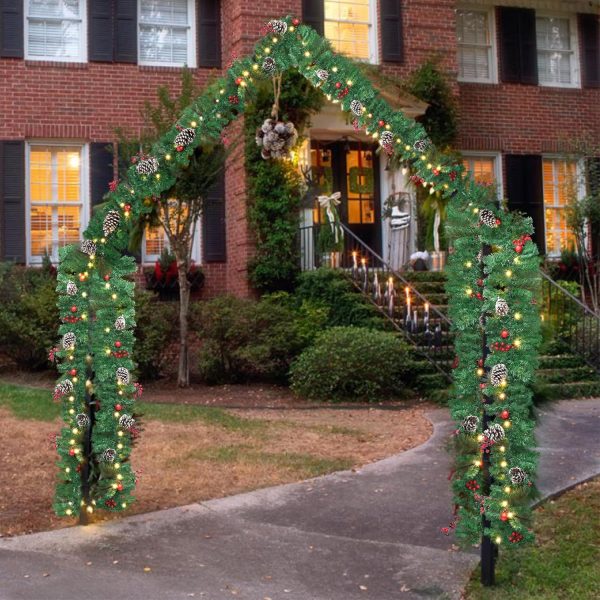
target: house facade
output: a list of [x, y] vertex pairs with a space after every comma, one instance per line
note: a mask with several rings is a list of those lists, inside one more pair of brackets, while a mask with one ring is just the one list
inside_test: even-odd
[[[533, 217], [540, 249], [551, 257], [570, 245], [564, 209], [569, 196], [565, 182], [575, 179], [584, 194], [586, 164], [565, 158], [576, 144], [600, 144], [600, 3], [596, 0], [473, 0], [464, 3], [448, 0], [281, 0], [268, 3], [223, 0], [0, 0], [0, 212], [0, 258], [36, 266], [46, 254], [56, 261], [59, 246], [79, 240], [95, 204], [100, 202], [115, 174], [109, 149], [117, 125], [138, 133], [142, 125], [140, 110], [144, 100], [154, 100], [158, 85], [180, 86], [180, 69], [187, 64], [200, 85], [224, 69], [232, 59], [250, 52], [266, 20], [285, 14], [294, 14], [326, 36], [339, 52], [378, 65], [385, 74], [403, 77], [434, 55], [449, 75], [459, 108], [459, 129], [456, 148], [462, 152], [469, 176], [497, 186], [499, 197]], [[342, 192], [340, 214], [349, 228], [385, 257], [390, 248], [390, 226], [382, 216], [385, 201], [394, 195], [405, 200], [404, 210], [415, 217], [412, 185], [402, 173], [388, 171], [370, 138], [352, 128], [336, 106], [328, 104], [313, 119], [301, 160], [329, 174], [332, 189]], [[215, 187], [198, 233], [194, 257], [206, 273], [205, 295], [227, 292], [248, 296], [247, 264], [253, 253], [253, 237], [247, 221], [246, 183], [242, 156], [229, 160], [223, 182]], [[166, 243], [160, 231], [149, 230], [143, 245], [141, 263], [153, 263]], [[427, 106], [398, 92], [389, 101], [410, 116], [419, 117]], [[301, 224], [307, 228], [320, 215], [305, 209]], [[230, 126], [229, 137], [241, 135], [242, 119]], [[406, 240], [405, 253], [416, 250], [413, 233]]]

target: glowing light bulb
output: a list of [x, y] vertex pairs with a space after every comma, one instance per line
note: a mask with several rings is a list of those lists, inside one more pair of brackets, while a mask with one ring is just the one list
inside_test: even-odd
[[87, 292], [83, 291], [85, 292], [82, 292], [82, 297], [85, 298], [87, 297]]
[[505, 452], [506, 450], [505, 446], [500, 446], [499, 448], [500, 452]]
[[507, 500], [503, 500], [501, 503], [502, 508], [503, 507], [507, 507], [508, 506], [508, 502]]
[[120, 414], [119, 411], [115, 411], [114, 413], [114, 417], [117, 418], [121, 415]]
[[508, 278], [512, 277], [512, 272], [511, 270], [508, 270], [505, 272], [505, 276]]
[[76, 435], [80, 432], [79, 431], [77, 428], [73, 428], [72, 431], [73, 434]]
[[471, 261], [467, 261], [465, 264], [466, 269], [467, 268], [471, 268], [472, 267], [472, 263]]
[[478, 442], [482, 442], [483, 440], [483, 435], [481, 434], [477, 436], [477, 438]]
[[66, 509], [65, 514], [68, 516], [72, 515], [72, 510], [70, 509]]
[[495, 542], [496, 544], [500, 544], [502, 542], [502, 538], [499, 536], [498, 535], [495, 539]]
[[171, 159], [171, 154], [167, 153], [165, 156], [165, 159], [168, 161], [172, 160]]
[[514, 316], [515, 320], [521, 320], [522, 318], [522, 314], [520, 312], [516, 312]]
[[110, 287], [110, 283], [107, 282], [105, 285], [105, 289], [110, 289], [111, 285]]
[[511, 488], [508, 486], [507, 485], [504, 489], [504, 492], [508, 494], [509, 493], [511, 492]]
[[501, 461], [500, 465], [502, 468], [506, 468], [507, 466], [507, 462], [505, 461]]
[[118, 473], [116, 477], [117, 479], [118, 480], [122, 480], [123, 478], [123, 477], [119, 472], [119, 475]]
[[120, 437], [122, 437], [124, 435], [123, 431], [118, 431], [117, 435]]
[[70, 467], [66, 467], [65, 470], [66, 473], [70, 473], [71, 470]]
[[471, 296], [473, 292], [474, 291], [470, 288], [467, 288], [466, 290], [466, 294], [467, 296]]
[[479, 376], [483, 376], [484, 374], [484, 370], [482, 368], [478, 368], [477, 371], [477, 375]]
[[86, 507], [86, 511], [88, 514], [92, 514], [94, 509], [93, 508], [93, 507], [89, 505]]
[[117, 299], [117, 296], [114, 292], [111, 296], [112, 299], [115, 300]]
[[514, 342], [514, 346], [517, 348], [520, 348], [522, 343], [520, 339], [516, 339]]

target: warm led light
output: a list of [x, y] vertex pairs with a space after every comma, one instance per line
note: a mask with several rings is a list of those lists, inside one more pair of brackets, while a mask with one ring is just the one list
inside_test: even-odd
[[117, 435], [120, 437], [122, 437], [124, 435], [123, 431], [118, 431]]
[[117, 411], [114, 412], [114, 417], [117, 418], [120, 416], [120, 413]]
[[105, 328], [105, 333], [110, 333], [110, 328], [108, 327]]
[[310, 51], [305, 51], [304, 54], [304, 56], [308, 58], [308, 56], [309, 58], [311, 54]]
[[116, 469], [120, 469], [120, 465], [121, 467], [120, 463], [116, 462], [115, 464], [114, 462], [114, 468]]
[[483, 434], [482, 436], [481, 434], [477, 436], [477, 438], [478, 442], [482, 442], [483, 440]]
[[69, 442], [70, 445], [74, 445], [76, 444], [76, 440], [74, 439], [70, 439]]
[[108, 348], [106, 348], [105, 351], [105, 353], [107, 356], [111, 354], [111, 350]]
[[473, 292], [471, 288], [467, 288], [466, 290], [466, 294], [469, 296], [471, 296]]
[[499, 448], [500, 452], [505, 452], [506, 450], [505, 446], [500, 446]]
[[90, 514], [92, 514], [94, 509], [93, 508], [93, 507], [88, 505], [86, 508], [86, 512]]
[[123, 444], [122, 443], [118, 443], [117, 445], [117, 449], [121, 449], [123, 448]]
[[514, 342], [514, 346], [517, 348], [520, 348], [522, 343], [520, 339], [516, 339]]
[[73, 434], [76, 435], [80, 432], [79, 431], [77, 428], [73, 428], [72, 431]]
[[78, 382], [78, 378], [76, 376], [72, 378], [73, 383], [77, 383]]
[[353, 84], [354, 83], [350, 80], [346, 80], [348, 81], [346, 82], [348, 86], [352, 86]]
[[118, 480], [122, 480], [123, 478], [123, 477], [119, 472], [119, 475], [118, 473], [116, 477], [117, 479]]
[[507, 420], [505, 421], [504, 422], [503, 427], [505, 428], [509, 428], [511, 426], [511, 422]]
[[105, 285], [105, 289], [110, 289], [111, 285], [110, 287], [110, 283], [107, 282]]
[[66, 473], [70, 473], [71, 470], [70, 467], [66, 467], [65, 470]]
[[116, 490], [118, 487], [118, 485], [114, 483], [113, 483], [111, 487]]
[[502, 468], [506, 468], [507, 466], [507, 462], [505, 461], [501, 461], [500, 465]]
[[501, 503], [502, 508], [503, 507], [507, 507], [508, 506], [508, 502], [507, 500], [503, 500]]
[[264, 50], [264, 51], [266, 54], [270, 54], [271, 50], [270, 47], [266, 47]]
[[72, 408], [68, 411], [70, 415], [75, 414], [75, 410]]
[[87, 313], [83, 313], [81, 317], [83, 321], [84, 320], [87, 320]]
[[478, 368], [477, 371], [477, 375], [481, 377], [482, 376], [484, 375], [484, 370], [482, 368]]
[[258, 70], [259, 67], [258, 64], [254, 63], [252, 67], [254, 71]]
[[72, 514], [72, 510], [71, 509], [67, 509], [65, 512], [66, 515], [70, 516]]
[[477, 208], [473, 208], [473, 214], [477, 214], [479, 213], [479, 209]]
[[500, 400], [505, 400], [506, 398], [506, 394], [503, 392], [501, 392], [498, 397], [499, 397]]
[[70, 402], [74, 402], [75, 399], [74, 396], [69, 396], [69, 400]]
[[165, 156], [165, 158], [168, 162], [169, 161], [171, 160], [171, 156], [168, 152]]
[[190, 124], [192, 128], [196, 128], [197, 127], [197, 123], [194, 119]]
[[111, 296], [112, 299], [115, 300], [117, 299], [117, 295], [113, 293]]
[[512, 519], [514, 517], [514, 513], [512, 512], [508, 512], [507, 515], [509, 519]]
[[82, 292], [82, 297], [85, 298], [87, 297], [87, 292], [83, 291], [85, 292]]
[[465, 264], [466, 269], [467, 268], [471, 268], [472, 267], [472, 263], [471, 261], [467, 261]]
[[505, 272], [505, 276], [508, 278], [512, 277], [512, 272], [511, 270], [508, 270]]
[[337, 66], [333, 66], [335, 67], [332, 67], [332, 72], [336, 73], [338, 71], [338, 67]]
[[160, 173], [156, 173], [155, 176], [155, 177], [158, 181], [161, 177], [161, 174]]
[[248, 77], [249, 76], [249, 72], [246, 70], [244, 71], [242, 72], [244, 73], [242, 73], [244, 77]]
[[475, 460], [474, 463], [475, 466], [480, 467], [481, 467], [482, 464], [480, 460]]
[[495, 542], [496, 544], [500, 544], [502, 542], [502, 538], [499, 536], [498, 535], [495, 539]]
[[514, 315], [515, 320], [521, 320], [522, 316], [522, 314], [518, 312]]
[[511, 492], [511, 488], [508, 486], [507, 485], [504, 489], [504, 492], [508, 494], [509, 493]]
[[127, 506], [128, 505], [124, 502], [121, 504], [122, 508], [126, 508]]

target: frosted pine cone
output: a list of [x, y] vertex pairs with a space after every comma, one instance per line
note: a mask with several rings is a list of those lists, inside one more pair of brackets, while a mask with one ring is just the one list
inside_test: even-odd
[[491, 370], [490, 379], [492, 385], [497, 386], [501, 385], [506, 379], [508, 375], [508, 371], [506, 366], [501, 363], [493, 366]]
[[118, 228], [120, 221], [120, 215], [118, 211], [114, 210], [109, 210], [104, 218], [103, 227], [103, 232], [105, 236], [112, 234]]
[[471, 434], [476, 433], [479, 422], [479, 417], [471, 415], [465, 418], [462, 423], [462, 426], [465, 432]]
[[526, 472], [522, 468], [518, 467], [512, 467], [509, 471], [509, 476], [512, 483], [516, 485], [521, 484], [526, 480], [527, 476]]
[[159, 170], [159, 165], [157, 159], [153, 157], [149, 157], [149, 158], [139, 161], [136, 166], [136, 170], [138, 174], [143, 175], [150, 175], [155, 173]]
[[117, 368], [116, 372], [116, 376], [118, 381], [123, 384], [128, 384], [130, 381], [130, 374], [128, 369], [122, 366]]
[[510, 310], [507, 301], [499, 297], [498, 296], [495, 306], [495, 311], [497, 316], [503, 317], [508, 315]]
[[492, 442], [496, 442], [500, 441], [505, 438], [505, 433], [504, 429], [501, 425], [497, 424], [491, 424], [483, 433], [484, 437], [488, 439], [488, 440]]

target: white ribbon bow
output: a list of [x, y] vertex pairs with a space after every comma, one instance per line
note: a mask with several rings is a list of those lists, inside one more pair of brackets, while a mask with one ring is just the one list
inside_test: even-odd
[[337, 191], [329, 196], [324, 195], [318, 196], [317, 200], [322, 208], [324, 208], [333, 233], [335, 237], [335, 242], [338, 243], [341, 231], [338, 222], [337, 212], [334, 208], [341, 203], [341, 192]]

